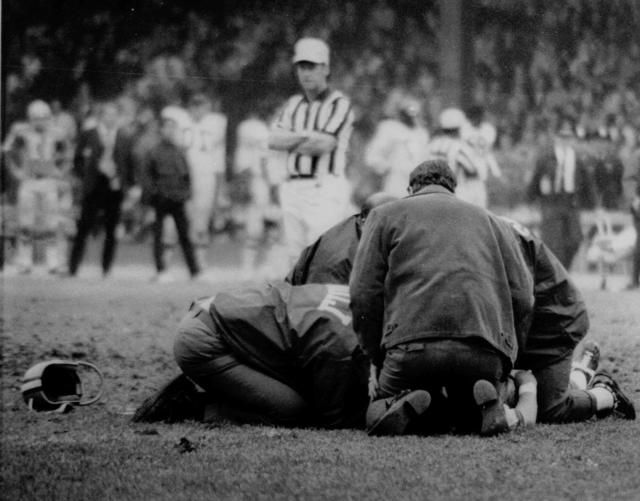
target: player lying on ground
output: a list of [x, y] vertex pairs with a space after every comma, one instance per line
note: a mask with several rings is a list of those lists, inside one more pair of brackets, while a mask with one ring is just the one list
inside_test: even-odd
[[627, 419], [635, 419], [636, 413], [633, 405], [607, 371], [599, 370], [595, 374], [589, 373], [598, 367], [599, 351], [594, 343], [585, 341], [583, 353], [579, 358], [588, 360], [582, 362], [582, 373], [586, 367], [587, 381], [572, 369], [575, 348], [586, 335], [589, 327], [588, 313], [583, 298], [566, 269], [544, 243], [518, 224], [510, 222], [520, 241], [527, 264], [534, 278], [535, 302], [533, 320], [527, 336], [525, 348], [520, 351], [515, 368], [531, 370], [538, 381], [539, 422], [554, 423], [584, 421], [595, 415], [601, 417], [614, 413]]
[[205, 403], [189, 379], [205, 390], [210, 399], [206, 420], [221, 418], [235, 421], [290, 426], [310, 425], [329, 428], [362, 427], [367, 403], [366, 389], [368, 373], [368, 365], [351, 327], [348, 290], [345, 286], [316, 284], [294, 287], [285, 283], [225, 293], [194, 302], [180, 325], [174, 347], [176, 361], [186, 376], [179, 377], [142, 405], [134, 417], [134, 421], [175, 421], [187, 418], [202, 419]]

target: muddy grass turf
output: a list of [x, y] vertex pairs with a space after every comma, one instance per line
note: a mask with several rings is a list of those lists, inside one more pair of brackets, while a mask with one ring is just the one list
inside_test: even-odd
[[[177, 372], [171, 354], [173, 332], [191, 299], [221, 290], [231, 284], [174, 284], [158, 286], [139, 281], [8, 277], [3, 279], [2, 382], [2, 499], [502, 499], [640, 499], [640, 421], [630, 422], [611, 418], [572, 425], [543, 426], [495, 438], [461, 436], [370, 438], [360, 431], [324, 431], [231, 425], [208, 427], [198, 423], [171, 425], [131, 425], [128, 414], [143, 398]], [[30, 413], [18, 392], [20, 378], [31, 364], [51, 357], [93, 361], [103, 370], [108, 384], [102, 402], [64, 415]], [[600, 343], [604, 356], [601, 365], [611, 370], [636, 403], [640, 405], [640, 293], [586, 292], [592, 323], [591, 337]]]

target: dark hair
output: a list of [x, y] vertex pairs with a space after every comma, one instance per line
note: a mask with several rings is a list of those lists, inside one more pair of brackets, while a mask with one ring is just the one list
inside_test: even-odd
[[447, 160], [436, 158], [427, 160], [418, 165], [411, 173], [409, 179], [409, 185], [412, 191], [415, 192], [428, 185], [439, 185], [444, 187], [453, 193], [457, 185], [456, 176], [449, 166]]

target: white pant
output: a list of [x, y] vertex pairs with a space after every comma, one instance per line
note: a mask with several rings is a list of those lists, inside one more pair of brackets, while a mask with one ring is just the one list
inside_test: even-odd
[[33, 257], [35, 238], [43, 242], [44, 246], [46, 265], [50, 270], [54, 270], [58, 267], [61, 257], [56, 240], [56, 232], [59, 226], [60, 216], [60, 207], [59, 184], [57, 180], [49, 178], [42, 178], [38, 179], [27, 179], [21, 182], [18, 191], [17, 203], [19, 234], [16, 257], [16, 264], [22, 269], [30, 269], [33, 263]]
[[55, 231], [59, 215], [59, 204], [58, 183], [55, 179], [47, 178], [39, 179], [27, 179], [21, 182], [18, 190], [17, 199], [18, 220], [20, 228], [32, 232], [36, 231], [47, 232]]
[[291, 263], [295, 262], [303, 249], [311, 244], [324, 232], [348, 216], [350, 189], [347, 179], [331, 176], [320, 179], [295, 179], [285, 182], [280, 189], [284, 235], [288, 256]]
[[211, 172], [203, 172], [192, 175], [192, 196], [187, 205], [187, 211], [189, 215], [192, 237], [196, 245], [207, 245], [209, 241], [209, 226], [218, 196], [219, 186], [219, 175]]

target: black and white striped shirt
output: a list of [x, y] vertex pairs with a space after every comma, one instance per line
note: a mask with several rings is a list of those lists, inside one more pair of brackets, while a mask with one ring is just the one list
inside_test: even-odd
[[346, 162], [346, 153], [353, 125], [354, 116], [350, 101], [341, 91], [327, 89], [311, 102], [303, 94], [296, 94], [289, 99], [282, 110], [276, 122], [276, 127], [296, 132], [309, 131], [323, 132], [333, 135], [337, 141], [336, 147], [333, 151], [319, 155], [298, 154], [294, 151], [289, 152], [287, 156], [287, 172], [290, 177], [317, 177], [329, 174], [343, 176]]
[[486, 181], [488, 168], [483, 158], [467, 143], [463, 140], [458, 138], [443, 135], [434, 137], [427, 147], [427, 155], [435, 157], [445, 159], [452, 170], [457, 176], [459, 181], [469, 178], [479, 178]]

